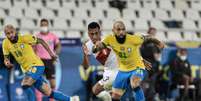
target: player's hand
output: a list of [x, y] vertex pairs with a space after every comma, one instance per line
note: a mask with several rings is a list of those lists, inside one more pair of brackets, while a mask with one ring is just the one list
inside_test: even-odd
[[56, 61], [58, 57], [57, 55], [52, 55], [51, 58], [52, 56], [52, 61], [55, 62], [56, 62]]
[[96, 41], [95, 46], [98, 48], [103, 48], [103, 45], [101, 41]]
[[149, 71], [152, 69], [152, 64], [146, 60], [144, 59], [143, 58], [143, 62], [144, 64], [146, 69]]
[[10, 69], [14, 67], [14, 65], [8, 60], [4, 60], [5, 66], [9, 68]]
[[83, 43], [82, 48], [83, 52], [86, 57], [89, 53], [89, 51], [85, 43], [84, 45]]

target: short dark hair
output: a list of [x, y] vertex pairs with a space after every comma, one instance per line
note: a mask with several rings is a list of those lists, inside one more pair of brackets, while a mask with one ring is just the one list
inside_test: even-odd
[[48, 20], [44, 18], [40, 20], [40, 23], [45, 22], [49, 23], [48, 22]]
[[88, 29], [92, 29], [96, 28], [100, 29], [100, 25], [96, 22], [92, 22], [88, 24]]

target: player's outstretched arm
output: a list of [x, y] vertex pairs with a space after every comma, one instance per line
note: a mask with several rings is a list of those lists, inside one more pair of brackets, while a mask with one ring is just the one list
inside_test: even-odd
[[86, 45], [84, 44], [82, 46], [83, 54], [83, 58], [82, 67], [83, 65], [84, 69], [87, 69], [89, 66], [89, 62], [88, 55], [89, 51]]
[[14, 67], [15, 66], [11, 63], [8, 55], [4, 55], [4, 63], [7, 68], [9, 68], [9, 69]]
[[47, 43], [43, 40], [39, 38], [37, 38], [37, 44], [41, 44], [48, 52], [50, 56], [51, 56], [53, 60], [56, 60], [57, 56], [51, 51]]
[[55, 49], [54, 49], [56, 54], [59, 55], [61, 51], [61, 43], [60, 42], [55, 45]]

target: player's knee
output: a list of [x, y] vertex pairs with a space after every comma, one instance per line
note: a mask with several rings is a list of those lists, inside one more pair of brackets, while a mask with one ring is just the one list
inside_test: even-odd
[[97, 84], [92, 87], [92, 91], [94, 95], [98, 95], [103, 89], [103, 88], [99, 86]]
[[120, 100], [121, 96], [120, 94], [116, 93], [113, 92], [112, 95], [112, 99], [116, 100]]
[[52, 82], [50, 85], [52, 89], [55, 89], [56, 88], [56, 84]]
[[52, 90], [51, 89], [47, 89], [43, 91], [43, 94], [47, 96], [50, 96], [52, 92]]
[[133, 89], [139, 87], [140, 86], [141, 78], [137, 77], [138, 76], [133, 76], [131, 79], [131, 86]]

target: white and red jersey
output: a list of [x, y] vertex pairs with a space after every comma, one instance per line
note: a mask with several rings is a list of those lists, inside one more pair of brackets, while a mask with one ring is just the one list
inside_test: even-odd
[[[100, 54], [100, 52], [94, 53], [93, 54], [92, 49], [94, 45], [92, 41], [90, 40], [85, 43], [85, 44], [87, 47], [89, 53], [88, 54], [88, 55], [92, 55], [103, 65], [105, 65], [103, 66], [107, 68], [105, 69], [118, 69], [118, 61], [116, 55], [112, 49], [110, 48], [105, 48], [107, 49], [100, 51], [103, 52], [103, 53]], [[107, 53], [104, 54], [104, 51], [105, 52]], [[105, 54], [103, 55], [105, 56], [100, 56], [102, 55]]]

